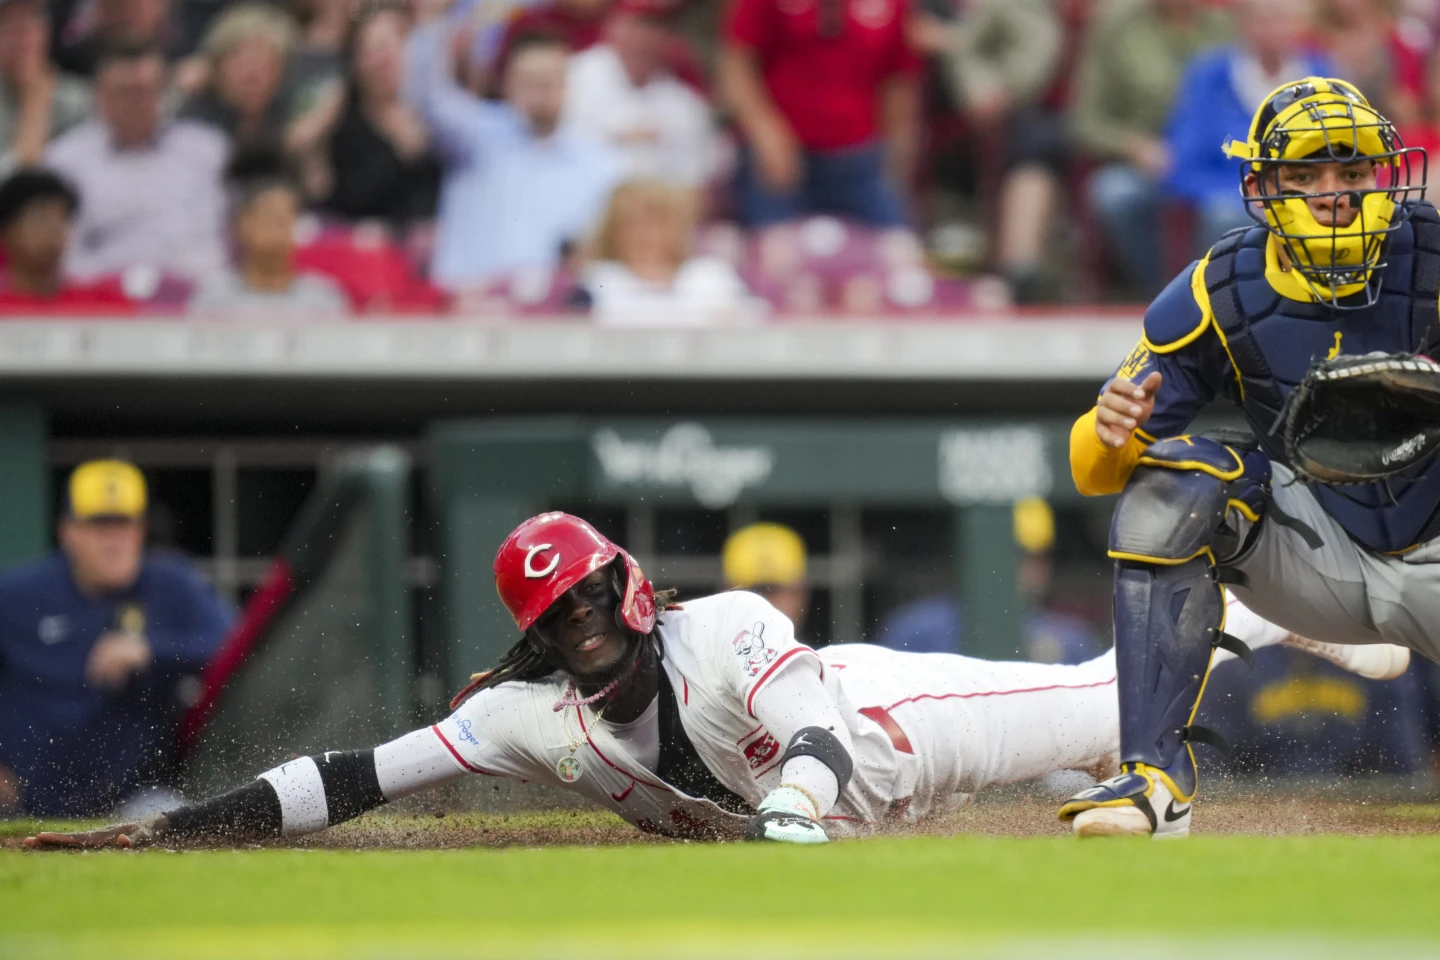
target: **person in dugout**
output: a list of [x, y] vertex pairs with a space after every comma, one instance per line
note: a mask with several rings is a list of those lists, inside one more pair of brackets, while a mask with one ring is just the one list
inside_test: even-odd
[[98, 816], [111, 812], [133, 815], [174, 805], [176, 728], [183, 680], [199, 673], [227, 633], [232, 612], [184, 558], [145, 550], [147, 489], [140, 471], [130, 463], [104, 459], [81, 464], [69, 478], [65, 508], [57, 526], [59, 549], [51, 556], [0, 575], [0, 815], [19, 812], [34, 816]]

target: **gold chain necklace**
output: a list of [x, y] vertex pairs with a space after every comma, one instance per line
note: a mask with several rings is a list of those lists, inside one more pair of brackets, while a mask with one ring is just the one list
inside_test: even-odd
[[[568, 708], [562, 715], [562, 727], [568, 742], [568, 754], [557, 762], [556, 773], [564, 783], [574, 783], [583, 773], [583, 766], [575, 756], [576, 751], [585, 740], [584, 736], [572, 733], [571, 728]], [[608, 703], [593, 712], [596, 725], [602, 721], [605, 710], [609, 703]], [[573, 680], [567, 693], [575, 691]], [[577, 714], [584, 706], [576, 706]]]

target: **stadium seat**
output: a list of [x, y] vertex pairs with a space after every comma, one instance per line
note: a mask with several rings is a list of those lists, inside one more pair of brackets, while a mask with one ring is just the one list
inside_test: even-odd
[[456, 310], [466, 315], [492, 318], [556, 316], [579, 311], [582, 302], [576, 296], [575, 277], [567, 271], [541, 267], [522, 271], [477, 285], [456, 294]]
[[347, 224], [322, 222], [316, 217], [305, 217], [297, 227], [300, 245], [296, 257], [297, 267], [323, 273], [340, 283], [358, 313], [433, 313], [443, 311], [448, 303], [445, 294], [422, 278], [403, 248], [393, 240], [385, 227], [376, 223]]

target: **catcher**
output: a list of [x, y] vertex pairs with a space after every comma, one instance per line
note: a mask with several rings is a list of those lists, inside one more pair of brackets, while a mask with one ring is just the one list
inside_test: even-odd
[[[736, 590], [674, 606], [648, 582], [630, 556], [576, 517], [550, 512], [520, 525], [500, 547], [495, 566], [498, 592], [523, 635], [493, 671], [478, 675], [445, 719], [370, 750], [333, 752], [290, 761], [237, 790], [149, 821], [74, 835], [40, 834], [29, 846], [125, 846], [190, 838], [233, 841], [317, 831], [404, 795], [471, 774], [507, 776], [566, 788], [618, 813], [644, 831], [683, 837], [740, 837], [813, 844], [890, 819], [910, 820], [955, 807], [987, 784], [1030, 778], [1066, 767], [1115, 768], [1117, 729], [1114, 664], [1109, 655], [1075, 666], [988, 662], [950, 655], [902, 653], [857, 643], [815, 651], [796, 642], [790, 621], [756, 594]], [[1232, 626], [1257, 646], [1294, 640], [1236, 604]], [[1342, 662], [1351, 669], [1378, 677], [1386, 664]], [[1316, 649], [1310, 651], [1334, 660], [1340, 648]]]
[[[1143, 338], [1071, 433], [1072, 472], [1082, 494], [1121, 493], [1112, 521], [1109, 555], [1115, 560], [1114, 603], [1122, 768], [1117, 776], [1068, 800], [1059, 813], [1081, 835], [1186, 833], [1198, 785], [1192, 744], [1224, 740], [1193, 723], [1216, 646], [1233, 646], [1222, 628], [1225, 584], [1261, 617], [1301, 635], [1336, 644], [1400, 644], [1433, 659], [1440, 658], [1440, 482], [1436, 364], [1422, 356], [1436, 347], [1440, 259], [1440, 218], [1424, 195], [1425, 153], [1404, 146], [1392, 125], [1348, 82], [1311, 77], [1278, 88], [1259, 106], [1246, 141], [1226, 144], [1228, 154], [1241, 160], [1241, 190], [1257, 226], [1231, 232], [1169, 285], [1145, 313]], [[1192, 419], [1216, 396], [1237, 405], [1254, 436], [1182, 436]]]

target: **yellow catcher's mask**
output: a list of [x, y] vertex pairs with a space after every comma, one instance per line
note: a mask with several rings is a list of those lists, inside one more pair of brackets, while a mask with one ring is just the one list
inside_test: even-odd
[[[1263, 223], [1284, 245], [1294, 269], [1306, 280], [1317, 300], [1339, 308], [1368, 306], [1378, 298], [1378, 285], [1369, 282], [1376, 269], [1383, 268], [1384, 240], [1409, 217], [1408, 207], [1396, 202], [1421, 198], [1425, 185], [1424, 150], [1405, 147], [1391, 122], [1375, 110], [1357, 88], [1343, 80], [1309, 77], [1281, 86], [1267, 96], [1254, 117], [1246, 142], [1229, 141], [1224, 148], [1228, 156], [1250, 161], [1242, 165], [1242, 184], [1248, 173], [1256, 176], [1258, 193], [1247, 198], [1247, 208], [1255, 219], [1257, 206], [1263, 208]], [[1279, 171], [1307, 165], [1352, 164], [1360, 160], [1373, 163], [1377, 182], [1359, 189], [1312, 192], [1283, 188]], [[1346, 226], [1320, 223], [1309, 202], [1324, 196], [1357, 212]], [[1363, 302], [1339, 303], [1343, 299], [1367, 290]], [[1419, 176], [1417, 181], [1412, 157], [1417, 157]]]

